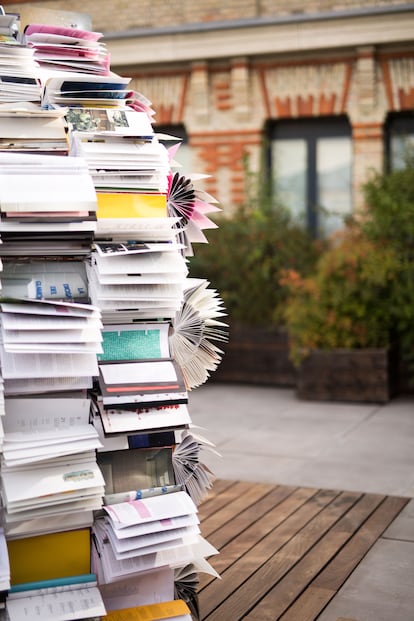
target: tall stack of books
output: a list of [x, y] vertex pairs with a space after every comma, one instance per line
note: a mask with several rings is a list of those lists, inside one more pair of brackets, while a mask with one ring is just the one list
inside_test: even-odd
[[195, 242], [207, 241], [202, 230], [216, 226], [206, 215], [218, 209], [212, 198], [196, 188], [196, 181], [173, 172], [174, 139], [154, 132], [152, 104], [141, 94], [128, 90], [129, 79], [113, 74], [101, 34], [62, 24], [62, 15], [58, 24], [24, 23], [17, 34], [13, 18], [6, 56], [14, 76], [27, 76], [25, 98], [12, 92], [0, 110], [0, 255], [3, 267], [0, 303], [0, 351], [1, 491], [2, 511], [0, 585], [5, 617], [13, 621], [29, 618], [47, 620], [134, 618], [197, 620], [197, 571], [216, 573], [206, 559], [218, 552], [201, 536], [196, 507], [209, 490], [215, 476], [202, 464], [201, 453], [210, 443], [192, 432], [187, 393], [206, 380], [222, 359], [219, 343], [227, 338], [221, 299], [208, 282], [188, 279], [187, 259]]

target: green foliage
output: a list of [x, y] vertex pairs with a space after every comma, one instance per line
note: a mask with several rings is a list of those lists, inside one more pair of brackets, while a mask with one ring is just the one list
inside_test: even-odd
[[297, 364], [312, 350], [319, 349], [380, 347], [387, 347], [390, 343], [393, 320], [393, 305], [391, 301], [391, 294], [394, 280], [398, 274], [399, 264], [398, 258], [391, 248], [385, 248], [372, 242], [366, 238], [356, 229], [348, 227], [333, 242], [330, 248], [320, 257], [314, 273], [305, 279], [293, 271], [288, 271], [283, 274], [281, 283], [289, 292], [289, 299], [285, 312], [286, 323], [289, 331], [292, 361]]
[[406, 168], [382, 175], [376, 173], [365, 187], [365, 195], [369, 207], [368, 216], [361, 224], [363, 231], [367, 238], [387, 249], [392, 249], [398, 258], [399, 264], [398, 275], [394, 281], [391, 293], [394, 313], [394, 329], [405, 359], [414, 360], [414, 154], [408, 153], [406, 159]]
[[371, 239], [391, 245], [401, 257], [407, 256], [411, 258], [414, 248], [414, 156], [408, 156], [406, 162], [406, 168], [385, 174], [373, 173], [371, 179], [365, 186], [365, 196], [368, 207], [367, 217], [362, 224], [363, 231]]
[[253, 193], [253, 198], [233, 216], [216, 219], [219, 229], [209, 231], [209, 244], [197, 245], [195, 256], [190, 259], [190, 276], [207, 278], [218, 291], [223, 299], [230, 321], [234, 320], [253, 325], [282, 325], [284, 320], [284, 307], [288, 293], [279, 284], [281, 270], [288, 268], [295, 269], [302, 273], [307, 273], [315, 263], [318, 253], [318, 247], [305, 230], [291, 221], [287, 211], [280, 206], [271, 205], [265, 197], [261, 200], [255, 199]]
[[291, 341], [291, 357], [297, 364], [310, 350], [319, 349], [377, 347], [387, 346], [396, 341], [406, 357], [413, 356], [414, 350], [414, 158], [408, 158], [406, 169], [383, 174], [374, 173], [364, 189], [367, 206], [364, 216], [349, 223], [339, 238], [333, 239], [330, 246], [320, 259], [313, 274], [304, 280], [296, 272], [284, 272], [281, 282], [290, 293], [285, 315]]

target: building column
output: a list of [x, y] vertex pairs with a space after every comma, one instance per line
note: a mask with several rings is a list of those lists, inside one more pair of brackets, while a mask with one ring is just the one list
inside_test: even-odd
[[380, 79], [380, 69], [376, 59], [374, 46], [364, 46], [357, 49], [357, 54], [354, 72], [350, 106], [348, 111], [353, 133], [353, 200], [355, 213], [362, 211], [365, 207], [364, 195], [362, 189], [373, 171], [382, 171], [384, 164], [384, 125], [386, 109], [383, 85]]

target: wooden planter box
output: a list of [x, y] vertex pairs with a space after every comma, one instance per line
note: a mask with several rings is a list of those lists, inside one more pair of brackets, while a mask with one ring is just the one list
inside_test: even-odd
[[346, 350], [342, 349], [330, 351], [314, 351], [301, 364], [297, 373], [296, 393], [299, 398], [308, 400], [358, 402], [370, 402], [383, 403], [388, 401], [396, 393], [397, 381], [398, 356], [394, 349], [379, 349]]
[[229, 342], [221, 345], [224, 355], [219, 367], [211, 374], [211, 381], [216, 381], [270, 385], [285, 387], [294, 387], [296, 382], [296, 370], [289, 359], [288, 338], [287, 332], [281, 328], [274, 327], [272, 328], [231, 323], [229, 330]]

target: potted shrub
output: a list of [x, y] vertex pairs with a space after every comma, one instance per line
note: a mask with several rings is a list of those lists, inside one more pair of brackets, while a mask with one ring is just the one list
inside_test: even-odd
[[365, 187], [365, 195], [368, 208], [367, 216], [360, 224], [366, 237], [382, 247], [392, 248], [398, 259], [398, 275], [393, 281], [391, 294], [393, 303], [394, 335], [399, 345], [400, 355], [399, 383], [401, 391], [413, 391], [414, 385], [414, 150], [408, 150], [405, 159], [405, 168], [384, 174], [374, 173]]
[[378, 243], [365, 235], [360, 226], [351, 224], [331, 240], [330, 248], [320, 257], [313, 275], [303, 278], [294, 270], [285, 271], [280, 282], [290, 294], [285, 312], [285, 318], [289, 333], [291, 359], [298, 368], [297, 381], [297, 392], [299, 397], [308, 399], [383, 402], [388, 400], [395, 390], [393, 337], [395, 316], [395, 310], [392, 295], [394, 284], [400, 273], [400, 262], [394, 249], [389, 245]]

